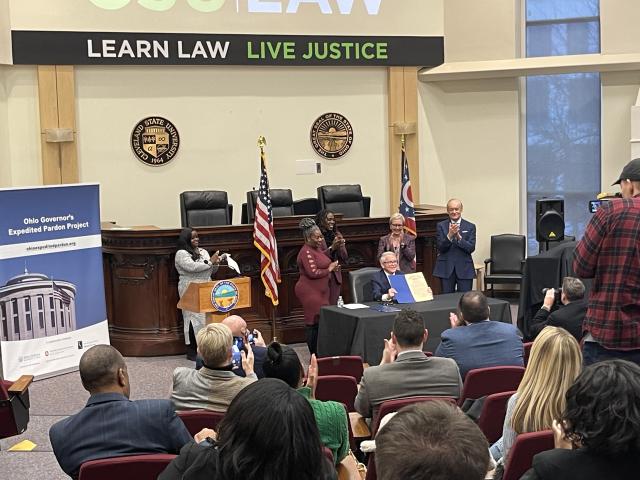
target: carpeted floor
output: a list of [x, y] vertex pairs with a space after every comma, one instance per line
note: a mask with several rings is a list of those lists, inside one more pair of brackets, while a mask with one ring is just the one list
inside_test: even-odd
[[[49, 427], [59, 420], [78, 411], [83, 408], [89, 396], [81, 384], [78, 371], [34, 382], [29, 389], [31, 406], [30, 411], [30, 420], [27, 431], [22, 435], [0, 440], [0, 471], [9, 472], [8, 476], [1, 475], [3, 480], [30, 480], [39, 479], [48, 480], [69, 479], [58, 465], [49, 442], [48, 433]], [[172, 373], [175, 368], [181, 366], [191, 367], [195, 364], [182, 356], [167, 356], [165, 357], [129, 357], [125, 359], [127, 364], [131, 385], [131, 399], [160, 398], [169, 398], [171, 390]], [[37, 445], [31, 452], [9, 452], [8, 448], [24, 440], [29, 440]], [[308, 365], [309, 355], [306, 345], [293, 345], [303, 363]]]

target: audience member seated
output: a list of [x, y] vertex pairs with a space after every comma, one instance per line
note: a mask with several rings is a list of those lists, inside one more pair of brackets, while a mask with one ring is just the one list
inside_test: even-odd
[[522, 480], [567, 480], [571, 479], [592, 480], [627, 480], [638, 477], [640, 467], [640, 366], [624, 360], [608, 360], [586, 367], [567, 392], [565, 411], [553, 425], [555, 449], [534, 456], [532, 468], [523, 476]]
[[481, 292], [471, 291], [463, 294], [459, 302], [459, 314], [450, 313], [451, 329], [445, 330], [441, 335], [441, 342], [436, 351], [434, 356], [455, 359], [463, 379], [469, 370], [480, 368], [498, 366], [523, 366], [523, 347], [521, 337], [516, 327], [508, 323], [489, 320], [490, 311], [487, 299]]
[[517, 392], [509, 399], [503, 429], [503, 437], [491, 447], [492, 456], [496, 460], [502, 459], [502, 463], [506, 465], [506, 458], [518, 434], [551, 429], [553, 419], [559, 419], [565, 407], [565, 394], [581, 371], [582, 357], [578, 342], [566, 330], [556, 327], [545, 327], [533, 343], [528, 365]]
[[399, 213], [394, 213], [389, 220], [390, 233], [380, 238], [378, 245], [377, 258], [381, 257], [382, 253], [389, 251], [394, 252], [399, 262], [399, 269], [404, 273], [411, 273], [415, 272], [416, 264], [415, 236], [404, 231], [405, 219], [403, 215]]
[[483, 480], [488, 471], [491, 463], [487, 442], [478, 426], [461, 411], [451, 404], [440, 401], [430, 401], [415, 404], [402, 408], [379, 432], [376, 437], [376, 470], [378, 480], [397, 480], [401, 479], [422, 480]]
[[86, 406], [78, 413], [56, 423], [48, 431], [54, 454], [62, 470], [73, 478], [77, 478], [81, 465], [86, 461], [105, 458], [148, 453], [176, 453], [192, 439], [183, 423], [177, 416], [169, 400], [147, 400], [129, 401], [130, 386], [126, 363], [120, 353], [113, 347], [106, 345], [96, 345], [87, 350], [82, 356], [79, 363], [79, 372], [83, 387], [91, 394]]
[[461, 391], [462, 383], [457, 365], [451, 359], [428, 357], [422, 352], [423, 345], [429, 335], [424, 326], [424, 322], [420, 314], [407, 308], [398, 313], [395, 319], [390, 340], [386, 339], [381, 364], [365, 369], [355, 401], [355, 408], [366, 419], [377, 415], [380, 405], [387, 400], [418, 396], [437, 396], [459, 398]]
[[252, 384], [239, 393], [232, 402], [226, 415], [218, 426], [217, 439], [214, 431], [205, 441], [199, 443], [191, 442], [184, 446], [180, 453], [157, 479], [162, 480], [321, 480], [336, 479], [336, 471], [325, 456], [311, 405], [305, 398], [279, 379], [266, 378]]
[[306, 386], [303, 386], [304, 378], [304, 371], [298, 355], [292, 347], [273, 342], [269, 345], [264, 367], [265, 376], [269, 378], [277, 378], [283, 381], [296, 390], [310, 402], [320, 434], [322, 444], [331, 450], [336, 466], [346, 457], [349, 450], [348, 419], [344, 404], [332, 401], [321, 401], [315, 399], [315, 381], [317, 377], [317, 362], [314, 355], [312, 356]]
[[253, 370], [253, 355], [251, 346], [247, 345], [248, 353], [241, 352], [243, 369], [246, 374], [246, 378], [235, 375], [232, 370], [232, 353], [233, 339], [231, 331], [227, 325], [220, 323], [207, 325], [198, 332], [197, 336], [198, 354], [203, 360], [203, 367], [198, 370], [186, 367], [179, 367], [174, 370], [173, 377], [173, 389], [171, 398], [177, 410], [206, 409], [224, 413], [237, 393], [258, 378]]
[[390, 251], [388, 252], [384, 252], [380, 257], [380, 262], [381, 270], [374, 275], [371, 280], [373, 299], [376, 301], [381, 301], [386, 302], [393, 301], [394, 297], [397, 292], [394, 288], [392, 288], [389, 280], [389, 276], [396, 275], [405, 275], [402, 271], [398, 269], [398, 264], [396, 254]]
[[585, 294], [585, 287], [583, 283], [580, 279], [572, 277], [564, 277], [561, 288], [560, 299], [561, 306], [555, 310], [552, 310], [556, 302], [556, 290], [550, 287], [546, 292], [543, 305], [533, 318], [530, 327], [531, 336], [535, 337], [545, 326], [554, 326], [563, 328], [573, 335], [577, 341], [581, 340], [583, 335], [582, 324], [587, 312], [588, 304], [587, 299], [584, 298]]

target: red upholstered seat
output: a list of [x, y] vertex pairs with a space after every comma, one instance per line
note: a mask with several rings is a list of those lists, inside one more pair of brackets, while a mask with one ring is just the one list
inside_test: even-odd
[[380, 421], [386, 415], [393, 412], [396, 412], [405, 406], [426, 401], [432, 401], [436, 400], [445, 401], [450, 403], [456, 405], [455, 398], [447, 397], [418, 396], [420, 397], [410, 397], [385, 401], [381, 405], [377, 416], [372, 420], [371, 429], [372, 438], [375, 438]]
[[496, 393], [511, 391], [517, 390], [526, 368], [517, 366], [497, 366], [470, 370], [465, 377], [462, 394], [458, 402], [459, 406], [463, 404], [465, 399], [476, 399]]
[[512, 448], [509, 453], [503, 476], [503, 480], [518, 480], [525, 472], [531, 468], [533, 457], [537, 454], [554, 448], [553, 432], [549, 430], [544, 431], [519, 434]]
[[533, 342], [527, 342], [523, 344], [524, 353], [523, 351], [524, 366], [526, 367], [527, 366]]
[[332, 357], [317, 358], [318, 366], [318, 376], [335, 375], [340, 375], [351, 376], [355, 378], [356, 382], [360, 382], [363, 372], [363, 364], [361, 356], [334, 356]]
[[490, 444], [498, 440], [502, 435], [508, 400], [516, 391], [510, 391], [492, 394], [486, 397], [478, 422], [478, 426], [482, 431]]
[[224, 418], [224, 413], [209, 411], [210, 410], [198, 409], [200, 410], [182, 411], [175, 412], [182, 420], [190, 434], [193, 436], [205, 428], [215, 429], [220, 422]]
[[83, 463], [80, 469], [79, 476], [79, 480], [104, 480], [125, 479], [148, 480], [156, 480], [159, 475], [176, 456], [169, 454], [149, 454], [143, 455], [124, 456], [94, 460]]
[[325, 401], [335, 401], [345, 404], [349, 412], [355, 411], [354, 402], [358, 392], [356, 380], [352, 376], [338, 375], [318, 376], [316, 383], [315, 399]]

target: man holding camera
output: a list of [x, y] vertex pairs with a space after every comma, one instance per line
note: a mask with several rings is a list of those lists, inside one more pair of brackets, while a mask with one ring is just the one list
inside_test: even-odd
[[[530, 326], [530, 332], [533, 337], [537, 336], [544, 327], [549, 326], [554, 326], [563, 328], [573, 335], [578, 342], [582, 339], [583, 333], [582, 326], [587, 310], [588, 303], [584, 297], [585, 293], [585, 287], [583, 283], [580, 279], [572, 277], [564, 277], [561, 290], [556, 290], [552, 288], [547, 289], [545, 296], [543, 305], [534, 317]], [[556, 310], [552, 311], [554, 305], [558, 302], [562, 304]]]
[[623, 198], [607, 201], [596, 212], [589, 223], [582, 239], [576, 247], [573, 269], [579, 277], [594, 279], [589, 299], [588, 311], [583, 326], [586, 333], [584, 340], [583, 355], [585, 365], [608, 359], [619, 358], [640, 364], [640, 157], [626, 164], [614, 185], [619, 183]]

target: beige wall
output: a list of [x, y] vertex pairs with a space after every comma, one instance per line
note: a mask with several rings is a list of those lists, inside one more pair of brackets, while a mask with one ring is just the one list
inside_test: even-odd
[[444, 6], [445, 44], [445, 62], [475, 61], [483, 61], [519, 57], [519, 31], [520, 13], [518, 0], [483, 0], [479, 1], [461, 0], [446, 0]]
[[633, 72], [622, 72], [601, 74], [602, 89], [602, 191], [615, 192], [619, 191], [618, 187], [611, 185], [618, 177], [623, 167], [631, 158], [631, 107], [635, 104], [640, 86], [640, 71]]
[[606, 54], [627, 53], [638, 53], [640, 49], [640, 29], [638, 29], [638, 23], [640, 20], [640, 3], [636, 0], [600, 0], [601, 32], [601, 52]]
[[[234, 223], [240, 222], [240, 206], [245, 200], [247, 191], [258, 186], [259, 172], [258, 135], [266, 136], [269, 180], [272, 188], [292, 188], [295, 199], [316, 196], [316, 187], [323, 184], [360, 183], [365, 195], [372, 195], [371, 215], [387, 215], [388, 189], [385, 175], [388, 146], [385, 132], [387, 113], [386, 88], [386, 68], [253, 68], [249, 67], [191, 68], [143, 67], [139, 68], [79, 67], [76, 71], [77, 117], [80, 181], [101, 183], [102, 218], [126, 225], [153, 224], [165, 227], [180, 226], [178, 194], [185, 190], [216, 189], [227, 191], [234, 206]], [[177, 126], [182, 141], [178, 156], [164, 167], [150, 167], [137, 160], [131, 151], [129, 138], [135, 123], [149, 115], [165, 116]], [[310, 127], [317, 116], [330, 111], [340, 112], [350, 120], [354, 128], [354, 145], [344, 158], [336, 160], [324, 160], [315, 154], [309, 142]], [[300, 159], [312, 159], [322, 164], [322, 173], [318, 175], [295, 175], [295, 162]]]
[[36, 70], [34, 67], [0, 67], [0, 186], [19, 186], [38, 185], [42, 183], [42, 178], [40, 156], [40, 147], [38, 106]]

